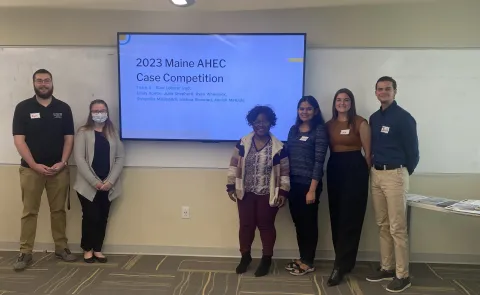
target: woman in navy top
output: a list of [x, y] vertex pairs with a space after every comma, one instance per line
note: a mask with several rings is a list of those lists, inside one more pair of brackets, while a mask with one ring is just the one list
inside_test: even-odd
[[324, 121], [317, 100], [312, 96], [305, 96], [298, 102], [296, 123], [291, 128], [288, 137], [287, 149], [289, 154], [290, 166], [290, 175], [291, 189], [288, 197], [291, 216], [296, 228], [298, 246], [300, 254], [300, 258], [288, 263], [285, 268], [293, 275], [303, 275], [315, 270], [314, 261], [318, 238], [318, 211], [319, 197], [322, 191], [323, 182], [322, 182], [325, 158], [328, 147], [328, 138]]

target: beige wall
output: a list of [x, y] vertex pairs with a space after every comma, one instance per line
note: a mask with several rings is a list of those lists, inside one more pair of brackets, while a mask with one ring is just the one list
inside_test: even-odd
[[[476, 14], [480, 9], [480, 4], [467, 1], [463, 7], [451, 4], [394, 5], [281, 11], [203, 14], [180, 13], [176, 14], [127, 12], [40, 10], [0, 10], [0, 45], [115, 45], [116, 31], [191, 31], [200, 32], [293, 31], [307, 32], [310, 46], [347, 47], [480, 47], [480, 19]], [[206, 169], [173, 169], [127, 168], [125, 172], [124, 195], [113, 207], [107, 239], [107, 250], [118, 252], [137, 252], [212, 255], [237, 255], [237, 231], [238, 223], [235, 206], [226, 196], [224, 186], [226, 170]], [[414, 208], [412, 223], [412, 260], [471, 262], [479, 263], [480, 219], [436, 213]], [[17, 249], [21, 209], [18, 166], [0, 166], [0, 248]], [[411, 192], [449, 197], [457, 199], [477, 198], [480, 190], [480, 175], [414, 175], [411, 181]], [[295, 237], [287, 207], [280, 212], [277, 222], [278, 231], [277, 254], [283, 256], [295, 256]], [[378, 236], [373, 217], [373, 212], [369, 203], [361, 244], [360, 258], [375, 259], [378, 248]], [[319, 253], [320, 257], [332, 257], [327, 205], [324, 194], [321, 204]], [[76, 195], [72, 193], [72, 209], [68, 214], [68, 231], [73, 247], [79, 249], [81, 211]], [[45, 197], [39, 217], [37, 240], [39, 249], [51, 248], [48, 208]], [[180, 219], [180, 209], [184, 204], [191, 207], [191, 220]]]

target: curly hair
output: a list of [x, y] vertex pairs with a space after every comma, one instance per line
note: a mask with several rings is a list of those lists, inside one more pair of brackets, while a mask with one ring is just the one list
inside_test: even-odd
[[255, 106], [255, 107], [251, 109], [248, 113], [246, 117], [246, 119], [249, 125], [252, 126], [254, 121], [257, 119], [260, 114], [264, 114], [272, 127], [276, 125], [277, 117], [274, 111], [270, 107], [266, 106]]

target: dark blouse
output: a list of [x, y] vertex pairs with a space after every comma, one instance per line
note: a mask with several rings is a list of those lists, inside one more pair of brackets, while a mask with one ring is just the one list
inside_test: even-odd
[[292, 126], [288, 135], [288, 147], [290, 166], [290, 179], [292, 183], [296, 183], [308, 185], [311, 183], [312, 179], [322, 182], [324, 167], [324, 163], [329, 143], [326, 129], [324, 124], [320, 124], [315, 129], [308, 132], [303, 132], [299, 131], [297, 126]]
[[110, 171], [110, 145], [107, 139], [101, 132], [95, 131], [95, 137], [94, 158], [92, 164], [92, 168], [97, 176], [101, 179], [104, 180], [107, 178]]

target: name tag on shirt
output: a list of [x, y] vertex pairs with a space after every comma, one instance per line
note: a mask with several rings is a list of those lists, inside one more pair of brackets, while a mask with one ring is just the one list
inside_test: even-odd
[[389, 132], [390, 127], [386, 126], [382, 126], [381, 131], [383, 133], [388, 134]]
[[348, 135], [350, 133], [350, 129], [343, 129], [345, 130], [341, 130], [340, 134], [343, 135]]
[[32, 119], [36, 119], [40, 118], [40, 113], [30, 113], [30, 118]]
[[300, 139], [300, 141], [307, 141], [309, 137], [305, 136], [302, 136]]

